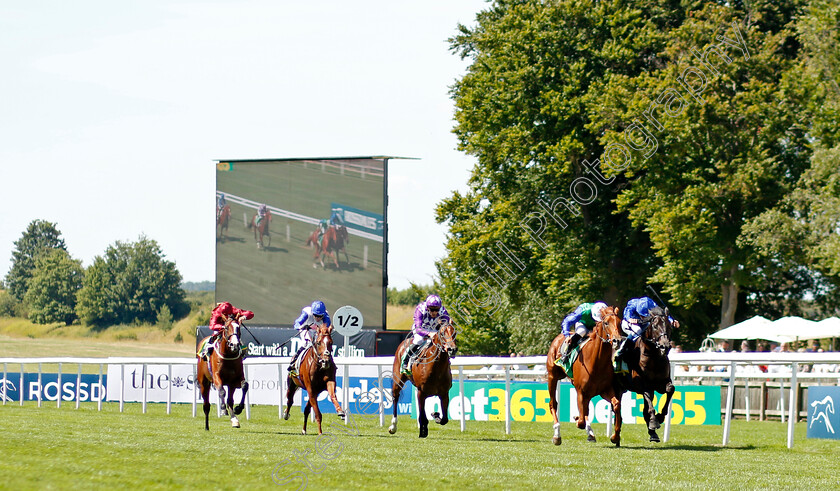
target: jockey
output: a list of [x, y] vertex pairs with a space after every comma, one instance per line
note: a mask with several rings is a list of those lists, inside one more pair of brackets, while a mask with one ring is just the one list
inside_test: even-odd
[[320, 247], [323, 237], [326, 232], [329, 225], [327, 219], [321, 219], [318, 224], [317, 232], [318, 230], [317, 242]]
[[339, 209], [333, 209], [329, 220], [329, 224], [332, 226], [344, 225], [344, 221], [338, 213]]
[[[623, 319], [621, 325], [622, 329], [628, 336], [623, 340], [621, 345], [614, 355], [614, 359], [618, 359], [622, 356], [634, 345], [636, 340], [640, 337], [649, 324], [650, 314], [650, 310], [659, 307], [650, 297], [641, 297], [629, 300], [623, 312]], [[675, 328], [679, 328], [679, 322], [668, 316], [669, 320]]]
[[298, 349], [292, 359], [288, 368], [289, 375], [293, 377], [297, 375], [295, 368], [295, 364], [300, 354], [313, 343], [312, 336], [313, 325], [322, 325], [331, 326], [331, 320], [329, 314], [323, 301], [316, 300], [309, 306], [303, 308], [301, 314], [296, 320], [294, 324], [295, 329], [300, 331], [299, 336], [304, 342], [302, 347]]
[[257, 213], [256, 226], [260, 226], [259, 225], [262, 219], [264, 219], [268, 212], [266, 204], [261, 204], [258, 209]]
[[248, 320], [254, 317], [254, 313], [251, 311], [240, 309], [225, 301], [218, 303], [211, 313], [210, 327], [213, 331], [213, 334], [205, 345], [205, 349], [201, 356], [205, 360], [212, 352], [214, 343], [224, 329], [227, 322], [232, 319], [241, 322], [242, 319]]
[[217, 205], [217, 221], [221, 215], [222, 210], [223, 210], [226, 205], [226, 201], [225, 194], [221, 192], [219, 198], [218, 196]]
[[[592, 328], [594, 328], [596, 323], [602, 321], [602, 316], [601, 311], [608, 306], [602, 302], [584, 303], [577, 307], [574, 312], [567, 315], [562, 322], [562, 333], [567, 338], [561, 348], [561, 352], [560, 363], [566, 363], [571, 352], [577, 345], [583, 337], [587, 335]], [[569, 337], [573, 327], [575, 332]]]
[[412, 362], [418, 355], [426, 341], [431, 335], [439, 330], [441, 326], [452, 321], [447, 311], [442, 305], [440, 297], [435, 294], [430, 294], [425, 301], [418, 304], [415, 309], [413, 328], [412, 326], [413, 340], [411, 346], [407, 349], [403, 359], [401, 371], [403, 374], [410, 375], [409, 368]]

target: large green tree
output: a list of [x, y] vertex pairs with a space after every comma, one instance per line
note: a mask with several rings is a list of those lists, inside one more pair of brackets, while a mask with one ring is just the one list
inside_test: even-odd
[[72, 259], [67, 251], [60, 249], [54, 249], [37, 257], [34, 268], [24, 300], [28, 308], [29, 317], [33, 322], [43, 324], [54, 322], [63, 322], [68, 326], [77, 318], [75, 311], [77, 293], [82, 286], [83, 268], [80, 261]]
[[36, 265], [36, 261], [39, 256], [55, 249], [67, 250], [60, 232], [54, 223], [42, 220], [34, 220], [28, 226], [19, 240], [14, 243], [15, 248], [12, 254], [12, 265], [5, 279], [6, 286], [15, 299], [22, 301], [26, 293]]
[[155, 322], [162, 307], [166, 306], [175, 318], [183, 316], [189, 310], [184, 298], [184, 293], [180, 286], [182, 278], [173, 262], [166, 260], [157, 242], [142, 236], [137, 242], [117, 242], [106, 250], [104, 257], [97, 256], [85, 274], [82, 287], [78, 294], [77, 313], [80, 319], [87, 324], [99, 326], [138, 322]]
[[593, 3], [568, 0], [555, 2], [498, 1], [478, 15], [476, 27], [463, 27], [451, 41], [453, 50], [471, 61], [467, 74], [452, 87], [460, 149], [476, 157], [468, 193], [455, 193], [438, 206], [438, 220], [449, 224], [448, 256], [437, 265], [444, 290], [462, 324], [468, 349], [477, 352], [502, 352], [529, 336], [510, 332], [534, 322], [558, 324], [563, 315], [579, 302], [600, 299], [619, 304], [643, 293], [648, 282], [661, 285], [688, 327], [681, 332], [696, 341], [717, 324], [726, 326], [749, 309], [737, 309], [764, 294], [799, 298], [825, 286], [820, 270], [808, 267], [791, 270], [745, 242], [745, 226], [791, 194], [810, 165], [818, 96], [803, 79], [804, 42], [795, 22], [806, 9], [805, 2], [692, 2], [609, 1]]

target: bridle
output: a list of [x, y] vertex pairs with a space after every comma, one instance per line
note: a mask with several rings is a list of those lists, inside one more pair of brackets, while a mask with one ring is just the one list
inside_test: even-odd
[[645, 342], [659, 350], [661, 356], [666, 356], [670, 350], [671, 346], [670, 341], [670, 322], [665, 314], [651, 314], [648, 326], [645, 330], [643, 338]]
[[332, 361], [331, 348], [332, 344], [332, 340], [331, 336], [332, 328], [320, 327], [317, 330], [316, 340], [314, 344], [314, 350], [316, 359], [320, 369], [327, 369], [330, 365]]
[[[593, 331], [602, 343], [608, 344], [612, 343], [614, 344], [620, 341], [620, 336], [617, 338], [614, 332], [610, 332], [607, 328], [608, 324], [608, 318], [615, 318], [616, 326], [614, 330], [618, 330], [618, 325], [620, 321], [617, 315], [613, 312], [611, 307], [602, 310], [602, 312], [606, 312], [603, 316], [602, 320], [597, 323], [596, 327]], [[599, 324], [602, 328], [597, 329]]]
[[[229, 320], [225, 325], [225, 329], [223, 330], [219, 340], [216, 342], [217, 346], [214, 352], [218, 357], [224, 360], [235, 360], [241, 358], [243, 353], [240, 344], [240, 322], [233, 320]], [[222, 344], [225, 346], [224, 355], [220, 349]], [[234, 353], [235, 353], [235, 356], [229, 356]]]

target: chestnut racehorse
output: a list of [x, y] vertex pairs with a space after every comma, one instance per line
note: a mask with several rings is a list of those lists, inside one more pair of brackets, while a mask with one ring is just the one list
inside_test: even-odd
[[[615, 415], [614, 432], [610, 439], [616, 446], [620, 446], [620, 434], [622, 421], [620, 410], [620, 399], [623, 391], [618, 387], [612, 364], [613, 349], [621, 339], [620, 320], [617, 307], [607, 307], [602, 310], [602, 321], [597, 323], [588, 336], [581, 343], [578, 355], [572, 366], [572, 382], [576, 390], [578, 410], [577, 427], [586, 430], [588, 434], [587, 440], [592, 442], [596, 441], [594, 433], [588, 420], [589, 404], [592, 398], [598, 395], [610, 402]], [[548, 374], [548, 388], [550, 399], [550, 409], [554, 422], [554, 430], [553, 441], [555, 445], [561, 445], [560, 427], [557, 414], [557, 398], [556, 391], [558, 382], [568, 375], [563, 368], [554, 363], [561, 355], [560, 349], [565, 339], [564, 335], [560, 334], [551, 343], [547, 357], [546, 365]]]
[[314, 245], [313, 263], [313, 267], [317, 267], [317, 262], [320, 262], [322, 268], [325, 268], [324, 259], [324, 255], [331, 259], [337, 269], [340, 269], [338, 258], [338, 252], [344, 252], [346, 263], [349, 263], [349, 257], [346, 250], [346, 244], [349, 243], [349, 236], [347, 228], [343, 225], [332, 225], [327, 228], [322, 238], [320, 246], [318, 244], [318, 230], [316, 229], [307, 240], [306, 245]]
[[302, 433], [305, 434], [310, 411], [314, 411], [315, 419], [318, 426], [318, 435], [322, 434], [322, 414], [318, 406], [317, 398], [326, 389], [330, 399], [334, 405], [338, 416], [343, 419], [346, 415], [339, 403], [335, 392], [336, 384], [336, 366], [332, 357], [332, 339], [331, 335], [333, 330], [331, 326], [321, 325], [317, 329], [316, 339], [313, 346], [301, 355], [300, 368], [296, 377], [287, 376], [287, 406], [284, 413], [283, 418], [288, 421], [296, 390], [301, 387], [308, 393], [308, 400], [304, 409], [304, 416]]
[[225, 205], [223, 209], [221, 210], [217, 219], [217, 224], [219, 227], [219, 237], [224, 239], [224, 234], [228, 229], [231, 212], [229, 205]]
[[[249, 385], [245, 379], [243, 364], [244, 353], [240, 345], [240, 323], [233, 319], [229, 319], [213, 347], [213, 353], [209, 356], [207, 362], [198, 357], [197, 368], [197, 384], [200, 388], [205, 416], [205, 429], [209, 431], [209, 414], [210, 408], [209, 395], [211, 383], [218, 390], [220, 399], [226, 405], [226, 413], [230, 415], [231, 423], [234, 428], [240, 428], [240, 423], [236, 416], [242, 412]], [[234, 392], [236, 388], [241, 388], [241, 399], [239, 404], [234, 408]]]
[[257, 243], [257, 249], [270, 246], [271, 241], [271, 237], [269, 229], [269, 225], [272, 219], [271, 212], [267, 210], [266, 214], [260, 222], [258, 227], [256, 224], [257, 220], [257, 213], [253, 216], [251, 221], [248, 226], [248, 228], [253, 228], [255, 240]]
[[[671, 341], [671, 324], [668, 310], [657, 307], [650, 310], [649, 323], [642, 336], [637, 339], [634, 347], [622, 357], [628, 363], [629, 373], [618, 376], [619, 382], [623, 388], [642, 395], [644, 399], [643, 415], [648, 427], [649, 438], [651, 442], [659, 442], [660, 440], [655, 430], [659, 429], [668, 413], [670, 403], [675, 390], [671, 377], [671, 365], [668, 357]], [[667, 396], [661, 413], [656, 414], [656, 408], [653, 402], [654, 391]]]
[[392, 383], [392, 394], [394, 406], [392, 422], [389, 428], [389, 433], [394, 434], [397, 430], [397, 401], [406, 381], [410, 380], [417, 390], [419, 433], [420, 439], [428, 436], [428, 419], [425, 409], [425, 402], [428, 397], [439, 397], [441, 404], [441, 413], [432, 413], [435, 422], [441, 425], [447, 424], [448, 418], [449, 391], [452, 386], [452, 380], [450, 360], [457, 352], [456, 336], [455, 328], [449, 323], [445, 323], [432, 337], [432, 341], [422, 349], [411, 371], [410, 377], [401, 373], [401, 362], [403, 354], [413, 341], [411, 336], [401, 343], [396, 352], [393, 364]]

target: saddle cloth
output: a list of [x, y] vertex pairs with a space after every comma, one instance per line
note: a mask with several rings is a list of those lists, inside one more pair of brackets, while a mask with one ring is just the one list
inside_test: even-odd
[[309, 351], [313, 349], [313, 346], [310, 346], [304, 349], [304, 350], [296, 360], [294, 368], [295, 372], [299, 373], [301, 364], [302, 364], [303, 359], [307, 356]]

